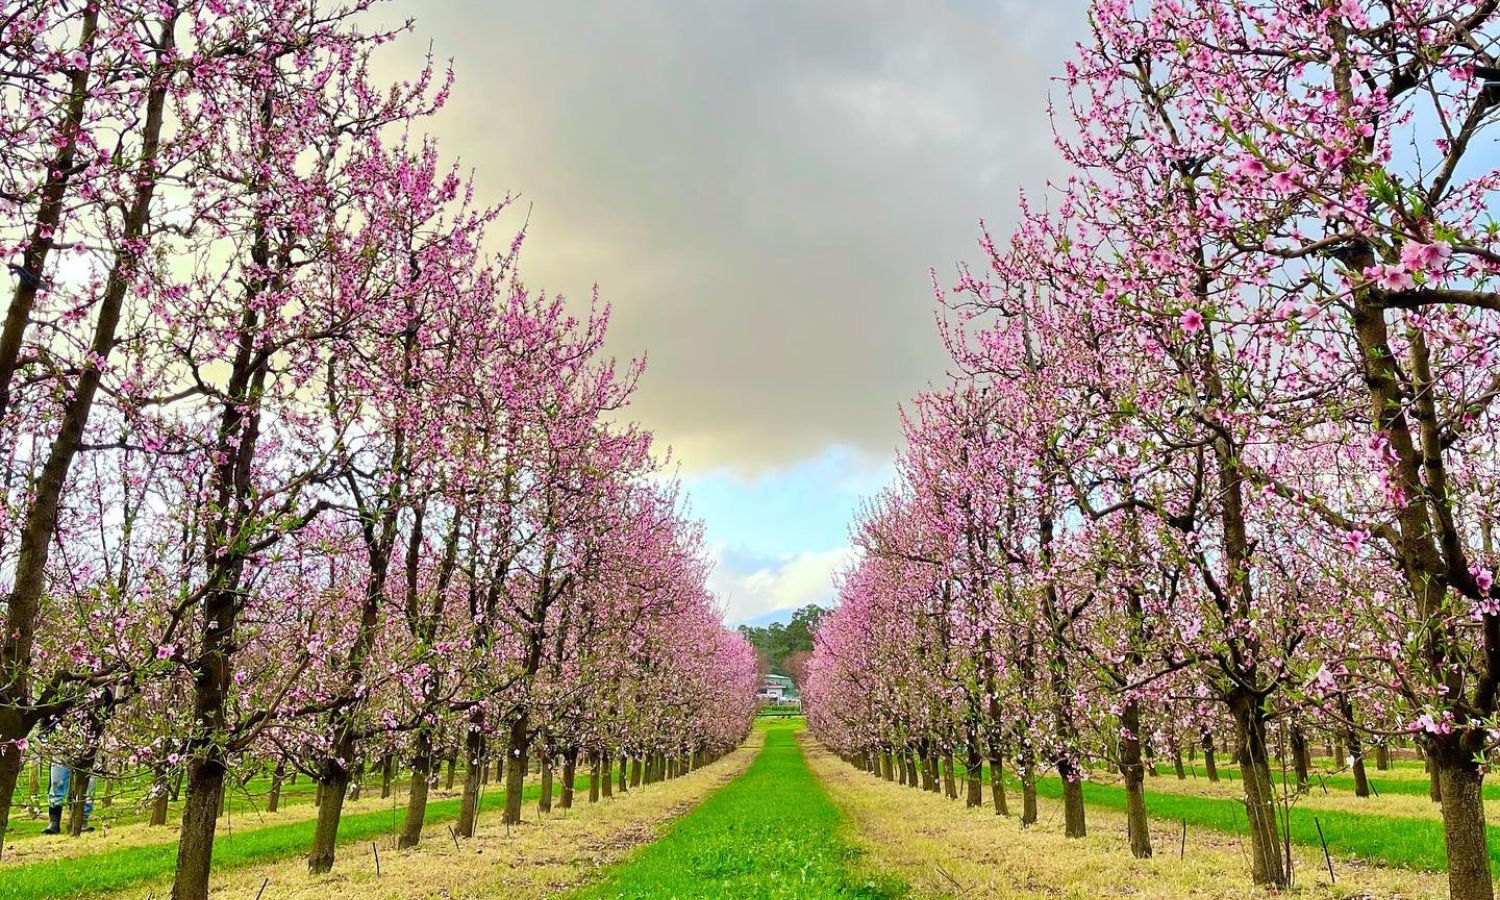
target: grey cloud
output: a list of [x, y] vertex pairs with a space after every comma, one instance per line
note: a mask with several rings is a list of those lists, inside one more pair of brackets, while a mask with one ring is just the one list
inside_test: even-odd
[[984, 215], [999, 229], [1010, 221], [1018, 188], [1036, 189], [1058, 171], [1045, 112], [1049, 83], [1084, 24], [1083, 0], [1052, 3], [907, 0], [561, 2], [557, 0], [480, 3], [436, 0], [398, 5], [441, 57], [453, 56], [459, 80], [453, 102], [433, 128], [447, 149], [477, 169], [480, 187], [491, 198], [515, 190], [533, 207], [524, 270], [530, 283], [584, 297], [596, 280], [615, 307], [612, 345], [621, 356], [649, 350], [650, 368], [633, 413], [678, 448], [688, 467], [774, 465], [838, 442], [886, 453], [898, 441], [894, 405], [943, 372], [945, 359], [933, 332], [928, 267], [947, 279], [957, 258], [975, 258], [976, 219]]

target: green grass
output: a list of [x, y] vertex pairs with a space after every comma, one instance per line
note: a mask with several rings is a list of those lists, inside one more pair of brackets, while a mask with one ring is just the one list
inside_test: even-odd
[[[0, 900], [40, 900], [83, 896], [92, 897], [147, 881], [169, 877], [176, 867], [177, 843], [173, 842], [110, 851], [85, 857], [49, 860], [18, 866], [0, 866]], [[269, 826], [237, 834], [220, 834], [214, 843], [213, 869], [220, 870], [304, 854], [310, 846], [316, 822], [308, 821]], [[340, 846], [369, 840], [399, 830], [404, 817], [404, 805], [390, 809], [342, 816], [338, 841]], [[460, 798], [429, 802], [425, 822], [430, 826], [458, 818]], [[504, 791], [486, 792], [481, 799], [481, 810], [492, 810], [504, 805]], [[448, 840], [448, 835], [429, 832], [423, 836], [429, 840]], [[538, 796], [539, 787], [533, 786], [523, 793], [529, 799]]]
[[[113, 827], [146, 822], [150, 812], [143, 804], [143, 797], [150, 783], [147, 777], [135, 777], [117, 782], [112, 805], [107, 807], [102, 804], [104, 792], [102, 786], [96, 793], [90, 824], [106, 823]], [[9, 830], [6, 836], [6, 843], [39, 837], [47, 822], [44, 808], [38, 817], [30, 819], [26, 810], [33, 800], [28, 785], [18, 785], [13, 804]], [[264, 811], [270, 787], [270, 777], [260, 775], [243, 786], [233, 787], [228, 795], [228, 814], [231, 818], [244, 815], [254, 815]], [[302, 778], [296, 784], [284, 783], [279, 802], [281, 809], [312, 802], [317, 787], [310, 779]], [[181, 801], [169, 805], [169, 822], [180, 818]], [[371, 787], [378, 794], [379, 784], [378, 779], [366, 781], [365, 796], [370, 796]], [[45, 807], [47, 784], [44, 778], [40, 786], [39, 803]]]
[[[1375, 795], [1428, 796], [1430, 787], [1423, 763], [1405, 760], [1393, 761], [1393, 770], [1379, 771], [1370, 759], [1367, 766], [1367, 777]], [[1312, 791], [1321, 795], [1325, 783], [1330, 793], [1341, 792], [1352, 795], [1354, 791], [1354, 778], [1351, 774], [1321, 775], [1315, 771], [1311, 773]], [[1500, 802], [1500, 782], [1490, 781], [1483, 786], [1483, 794], [1486, 802]], [[1219, 773], [1224, 780], [1239, 781], [1238, 767], [1219, 765]], [[1171, 767], [1158, 764], [1158, 771], [1163, 776], [1172, 777]], [[1193, 772], [1201, 781], [1207, 777], [1199, 767]], [[1279, 782], [1280, 770], [1273, 772], [1273, 777]]]
[[804, 726], [801, 720], [761, 722], [767, 742], [747, 771], [680, 820], [660, 839], [614, 872], [609, 881], [580, 895], [586, 898], [885, 898], [906, 896], [906, 889], [901, 883], [859, 874], [853, 865], [861, 854], [838, 839], [842, 817], [808, 769], [793, 734]]
[[[1330, 852], [1368, 859], [1388, 865], [1431, 871], [1446, 871], [1447, 865], [1441, 819], [1404, 817], [1305, 808], [1293, 805], [1290, 811], [1290, 833], [1293, 843], [1320, 847], [1317, 825], [1321, 824]], [[1208, 798], [1146, 790], [1147, 815], [1155, 819], [1181, 822], [1186, 819], [1188, 826], [1239, 834], [1249, 833], [1243, 803], [1236, 799]], [[1083, 790], [1086, 805], [1124, 812], [1127, 794], [1122, 786], [1085, 782]], [[1055, 778], [1038, 779], [1037, 795], [1059, 801], [1062, 794], [1061, 780]], [[1500, 844], [1494, 829], [1489, 829], [1489, 850], [1492, 867], [1500, 867]], [[1007, 773], [1006, 784], [1013, 791], [1019, 791], [1019, 783]], [[983, 778], [988, 781], [988, 767]]]

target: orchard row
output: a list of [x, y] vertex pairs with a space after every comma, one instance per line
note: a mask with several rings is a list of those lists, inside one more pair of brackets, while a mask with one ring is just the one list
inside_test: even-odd
[[955, 752], [975, 771], [1013, 766], [1028, 794], [1045, 768], [1062, 778], [1067, 834], [1086, 832], [1081, 782], [1095, 766], [1117, 768], [1128, 792], [1131, 851], [1150, 855], [1144, 766], [1215, 736], [1241, 766], [1254, 880], [1285, 886], [1291, 850], [1278, 840], [1284, 771], [1306, 786], [1307, 742], [1337, 739], [1361, 780], [1364, 748], [1413, 741], [1427, 759], [1441, 800], [1451, 893], [1460, 899], [1493, 897], [1481, 784], [1500, 731], [1500, 596], [1495, 586], [1500, 375], [1500, 230], [1490, 212], [1500, 174], [1477, 147], [1494, 141], [1500, 73], [1491, 54], [1500, 29], [1495, 3], [1451, 0], [1098, 0], [1054, 108], [1056, 141], [1072, 175], [1020, 205], [1019, 224], [1005, 241], [984, 236], [985, 271], [960, 270], [955, 287], [937, 291], [955, 379], [910, 404], [896, 483], [864, 509], [854, 531], [863, 555], [840, 581], [840, 606], [822, 622], [805, 696], [812, 725], [826, 743], [867, 765], [918, 767]]
[[459, 831], [473, 833], [481, 771], [506, 760], [506, 821], [519, 821], [523, 782], [533, 757], [609, 772], [623, 758], [673, 772], [737, 746], [753, 719], [755, 658], [746, 642], [723, 628], [709, 592], [704, 541], [646, 434], [623, 418], [642, 366], [615, 364], [602, 350], [609, 312], [596, 301], [579, 315], [521, 280], [518, 234], [498, 256], [485, 249], [508, 204], [486, 205], [420, 128], [443, 104], [450, 80], [430, 65], [393, 84], [378, 83], [370, 67], [406, 29], [367, 30], [377, 0], [114, 0], [11, 3], [0, 17], [0, 244], [13, 283], [0, 341], [0, 564], [5, 584], [0, 660], [0, 843], [20, 770], [37, 757], [73, 768], [73, 800], [81, 805], [86, 775], [149, 778], [163, 814], [166, 789], [185, 771], [187, 792], [173, 897], [205, 898], [217, 815], [226, 786], [260, 772], [311, 775], [322, 796], [309, 868], [330, 869], [346, 790], [368, 761], [396, 758], [413, 776], [403, 846], [419, 840], [428, 788], [442, 760], [459, 753], [469, 773]]

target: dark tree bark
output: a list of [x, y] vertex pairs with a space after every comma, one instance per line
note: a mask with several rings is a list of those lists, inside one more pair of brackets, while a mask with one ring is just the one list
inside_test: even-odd
[[278, 812], [280, 798], [285, 775], [285, 761], [278, 760], [271, 778], [266, 807], [268, 813]]
[[1283, 886], [1287, 883], [1287, 875], [1277, 836], [1275, 797], [1267, 750], [1264, 711], [1259, 698], [1240, 689], [1231, 694], [1231, 707], [1238, 733], [1238, 753], [1245, 795], [1246, 812], [1250, 832], [1252, 877], [1256, 883]]
[[522, 820], [522, 797], [527, 769], [529, 764], [530, 735], [529, 730], [529, 712], [524, 707], [513, 716], [509, 734], [507, 753], [505, 810], [503, 820], [506, 825], [518, 825]]
[[1300, 724], [1293, 724], [1290, 729], [1290, 746], [1298, 787], [1305, 787], [1310, 783], [1309, 768], [1309, 749], [1306, 736]]
[[477, 826], [478, 806], [483, 772], [488, 765], [484, 755], [485, 747], [483, 715], [477, 711], [473, 715], [465, 741], [465, 770], [459, 817], [455, 829], [460, 837], [473, 838]]
[[550, 813], [553, 805], [554, 779], [553, 758], [550, 751], [544, 749], [540, 755], [541, 768], [540, 777], [540, 792], [538, 808], [543, 813]]
[[430, 791], [430, 786], [437, 763], [430, 731], [424, 727], [417, 731], [414, 743], [411, 780], [402, 829], [397, 842], [398, 850], [417, 846], [421, 838]]
[[1126, 702], [1121, 713], [1120, 766], [1127, 797], [1127, 825], [1130, 848], [1134, 857], [1144, 859], [1153, 856], [1144, 793], [1144, 769], [1142, 761], [1140, 733], [1141, 727], [1139, 704], [1133, 699]]
[[1344, 728], [1344, 738], [1346, 751], [1350, 762], [1357, 797], [1368, 798], [1371, 794], [1368, 781], [1361, 739], [1355, 724], [1353, 707], [1347, 695], [1341, 695], [1341, 712], [1345, 719]]
[[999, 748], [992, 744], [989, 758], [992, 804], [996, 815], [1009, 816], [1008, 801], [1006, 789], [1004, 782], [1004, 759], [1003, 754]]

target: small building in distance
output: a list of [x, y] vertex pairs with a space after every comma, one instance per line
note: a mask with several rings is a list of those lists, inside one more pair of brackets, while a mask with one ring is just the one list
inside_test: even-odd
[[783, 675], [769, 674], [762, 678], [757, 689], [757, 700], [764, 705], [800, 705], [800, 699], [792, 679]]

